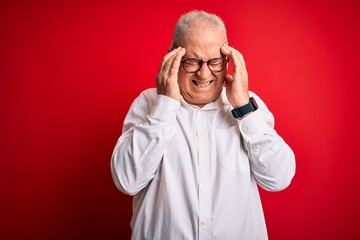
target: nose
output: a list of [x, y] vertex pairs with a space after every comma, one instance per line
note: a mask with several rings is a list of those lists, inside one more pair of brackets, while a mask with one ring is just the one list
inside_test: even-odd
[[209, 68], [208, 64], [205, 62], [204, 61], [201, 67], [196, 73], [201, 79], [206, 79], [209, 75], [213, 74], [212, 73]]

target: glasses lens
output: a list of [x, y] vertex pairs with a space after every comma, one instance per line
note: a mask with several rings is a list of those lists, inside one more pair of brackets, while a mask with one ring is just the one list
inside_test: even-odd
[[184, 61], [183, 60], [183, 65], [186, 71], [189, 72], [196, 72], [200, 67], [200, 65], [199, 60], [195, 59], [190, 59], [192, 58], [188, 59]]
[[209, 67], [212, 72], [217, 72], [221, 71], [225, 68], [227, 60], [223, 58], [216, 58], [209, 61]]
[[207, 62], [204, 62], [200, 60], [193, 58], [188, 58], [190, 59], [183, 60], [182, 63], [184, 68], [186, 72], [193, 73], [199, 71], [202, 65], [202, 63], [207, 63], [211, 72], [219, 72], [223, 70], [226, 66], [227, 60], [226, 58], [216, 58], [212, 59]]

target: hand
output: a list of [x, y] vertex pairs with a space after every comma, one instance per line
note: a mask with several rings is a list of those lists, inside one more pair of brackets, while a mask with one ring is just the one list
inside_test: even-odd
[[220, 49], [222, 54], [229, 58], [232, 62], [234, 68], [232, 76], [227, 74], [225, 81], [226, 81], [226, 91], [227, 97], [232, 106], [236, 108], [243, 106], [249, 102], [248, 81], [248, 76], [246, 68], [244, 59], [241, 53], [235, 49], [230, 46], [223, 44]]
[[172, 98], [180, 102], [180, 91], [178, 83], [178, 74], [181, 58], [185, 55], [186, 51], [185, 48], [179, 47], [166, 54], [164, 57], [157, 75], [156, 81], [158, 94], [167, 96]]

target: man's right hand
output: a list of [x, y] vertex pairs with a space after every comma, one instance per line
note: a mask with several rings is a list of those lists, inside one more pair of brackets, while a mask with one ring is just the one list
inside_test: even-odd
[[180, 91], [178, 83], [178, 73], [182, 57], [184, 56], [186, 52], [185, 48], [179, 47], [165, 55], [163, 59], [156, 79], [157, 89], [158, 94], [167, 96], [172, 98], [180, 102]]

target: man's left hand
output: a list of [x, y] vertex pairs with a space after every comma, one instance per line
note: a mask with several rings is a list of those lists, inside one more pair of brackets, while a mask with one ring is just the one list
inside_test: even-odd
[[236, 108], [243, 106], [249, 103], [248, 80], [248, 76], [246, 68], [244, 59], [241, 53], [232, 47], [228, 46], [229, 45], [223, 44], [220, 49], [222, 54], [229, 58], [233, 64], [233, 71], [232, 75], [227, 75], [225, 80], [226, 82], [226, 91], [227, 97], [232, 106]]

